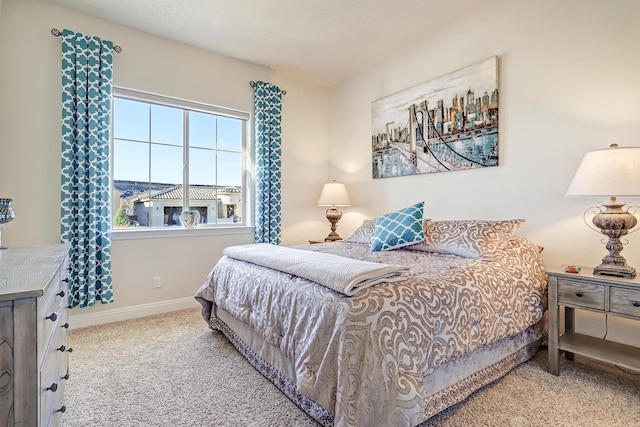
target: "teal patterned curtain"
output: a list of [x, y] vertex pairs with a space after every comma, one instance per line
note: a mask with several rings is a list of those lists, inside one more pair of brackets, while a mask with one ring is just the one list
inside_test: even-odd
[[113, 302], [111, 269], [110, 182], [110, 135], [113, 43], [64, 29], [62, 36], [62, 163], [61, 190], [61, 241], [70, 244], [70, 265], [69, 300], [72, 307], [93, 306], [97, 300], [104, 304]]
[[260, 243], [269, 243], [279, 245], [281, 236], [281, 128], [282, 92], [280, 88], [272, 84], [258, 81], [254, 86], [255, 106], [256, 171], [256, 197], [255, 242]]

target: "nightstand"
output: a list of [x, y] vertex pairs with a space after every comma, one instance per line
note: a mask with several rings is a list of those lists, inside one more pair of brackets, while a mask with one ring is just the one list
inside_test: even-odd
[[[616, 316], [640, 320], [640, 279], [627, 279], [610, 276], [593, 275], [593, 269], [584, 269], [578, 274], [565, 272], [559, 269], [553, 269], [547, 272], [549, 279], [549, 371], [552, 375], [559, 375], [559, 353], [564, 350], [566, 359], [572, 360], [575, 353], [597, 360], [640, 371], [640, 348], [581, 334], [575, 332], [575, 308], [606, 314], [610, 316]], [[560, 305], [565, 307], [565, 331], [561, 336], [559, 319]]]

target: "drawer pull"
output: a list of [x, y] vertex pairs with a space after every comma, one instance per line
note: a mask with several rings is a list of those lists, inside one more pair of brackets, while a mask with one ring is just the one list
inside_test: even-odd
[[73, 307], [72, 305], [69, 305], [65, 308], [70, 309], [74, 308]]
[[64, 324], [60, 327], [63, 328], [67, 329], [69, 328], [69, 324], [68, 322]]
[[64, 297], [65, 295], [65, 291], [63, 290], [58, 293], [56, 295], [60, 297]]
[[73, 350], [72, 348], [68, 348], [66, 351], [70, 353], [74, 351]]
[[632, 305], [635, 307], [640, 307], [640, 301], [632, 301]]
[[69, 283], [70, 279], [68, 277], [64, 279], [62, 279], [62, 282]]
[[61, 377], [61, 380], [68, 380], [69, 378], [69, 373], [67, 372], [65, 376]]
[[49, 316], [46, 317], [46, 319], [48, 319], [52, 321], [56, 321], [58, 317], [57, 313], [53, 312], [55, 313], [53, 313]]
[[581, 298], [582, 297], [584, 296], [584, 293], [580, 292], [576, 292], [575, 296], [576, 294], [576, 296]]
[[46, 390], [49, 390], [53, 392], [56, 392], [58, 387], [57, 383], [54, 382], [50, 387], [46, 388]]
[[61, 408], [56, 411], [56, 412], [65, 413], [66, 411], [66, 405], [61, 406], [63, 407], [59, 407]]
[[55, 350], [59, 351], [64, 352], [66, 349], [65, 345], [61, 345], [60, 347]]

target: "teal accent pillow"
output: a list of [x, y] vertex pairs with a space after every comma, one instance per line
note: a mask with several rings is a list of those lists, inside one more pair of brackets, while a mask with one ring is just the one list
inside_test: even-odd
[[396, 249], [423, 241], [425, 237], [423, 229], [423, 213], [424, 201], [414, 205], [376, 218], [375, 223], [374, 233], [371, 246], [371, 251], [383, 251]]

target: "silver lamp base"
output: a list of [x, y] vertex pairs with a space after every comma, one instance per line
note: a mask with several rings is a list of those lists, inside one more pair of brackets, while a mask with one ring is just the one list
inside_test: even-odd
[[627, 278], [631, 279], [636, 276], [636, 272], [635, 268], [628, 266], [626, 262], [622, 265], [611, 263], [603, 263], [598, 266], [594, 268], [593, 274], [600, 275], [614, 276]]
[[634, 278], [636, 274], [636, 269], [627, 265], [626, 260], [620, 253], [623, 249], [623, 245], [620, 238], [627, 234], [629, 230], [637, 224], [637, 219], [624, 208], [624, 204], [617, 201], [615, 197], [611, 197], [610, 203], [603, 203], [604, 209], [593, 218], [593, 224], [600, 229], [601, 233], [609, 237], [606, 248], [610, 253], [602, 259], [602, 264], [594, 268], [594, 274], [599, 275], [604, 275], [628, 278]]
[[343, 239], [336, 233], [337, 223], [341, 218], [342, 212], [334, 206], [330, 208], [326, 210], [326, 216], [329, 221], [331, 225], [331, 231], [328, 236], [324, 239], [326, 243]]

